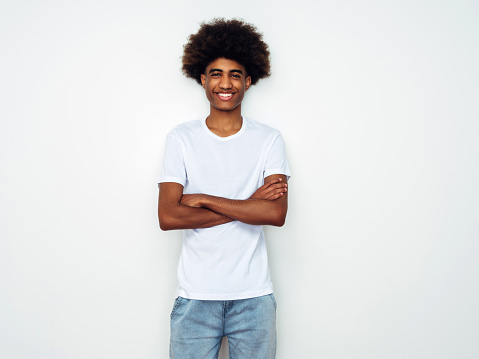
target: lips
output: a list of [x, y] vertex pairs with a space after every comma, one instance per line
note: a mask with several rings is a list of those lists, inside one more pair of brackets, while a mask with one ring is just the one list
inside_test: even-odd
[[233, 97], [234, 93], [218, 92], [216, 92], [215, 95], [219, 98], [224, 101], [228, 101], [229, 100]]

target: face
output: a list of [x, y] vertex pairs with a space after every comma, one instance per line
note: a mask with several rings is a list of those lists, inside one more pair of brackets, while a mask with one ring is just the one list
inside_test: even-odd
[[211, 106], [220, 111], [231, 111], [238, 108], [242, 101], [245, 93], [251, 85], [251, 77], [247, 75], [244, 66], [235, 61], [222, 58], [218, 58], [207, 66], [205, 73], [201, 75], [201, 81]]

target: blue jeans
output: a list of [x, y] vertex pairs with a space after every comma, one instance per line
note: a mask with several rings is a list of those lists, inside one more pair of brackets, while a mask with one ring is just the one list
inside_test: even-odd
[[171, 316], [170, 358], [175, 359], [217, 359], [222, 337], [227, 336], [229, 345], [229, 359], [275, 359], [276, 347], [276, 302], [272, 293], [261, 297], [228, 301], [204, 300], [195, 300], [178, 297], [175, 301]]

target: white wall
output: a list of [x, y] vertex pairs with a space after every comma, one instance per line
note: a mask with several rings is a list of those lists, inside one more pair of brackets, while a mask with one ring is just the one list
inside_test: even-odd
[[0, 2], [0, 354], [1, 358], [167, 358], [169, 321], [180, 241], [180, 233], [159, 231], [156, 218], [157, 184], [166, 133], [178, 123], [207, 114], [208, 106], [200, 87], [180, 73], [180, 55], [187, 36], [197, 30], [199, 22], [218, 16], [241, 17], [257, 25], [272, 49], [273, 75], [247, 93], [243, 113], [282, 130], [293, 175], [290, 184], [290, 209], [284, 228], [267, 228], [272, 273], [278, 302], [278, 358], [372, 359], [477, 358], [479, 354], [478, 334], [479, 176], [479, 70], [479, 5], [472, 1], [298, 1], [186, 2], [135, 0], [39, 1], [9, 0]]

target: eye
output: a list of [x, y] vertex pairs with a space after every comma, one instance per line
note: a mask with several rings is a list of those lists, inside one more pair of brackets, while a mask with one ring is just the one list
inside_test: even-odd
[[236, 79], [240, 79], [241, 77], [241, 75], [237, 74], [232, 74], [231, 76]]
[[219, 77], [221, 74], [217, 72], [213, 73], [212, 72], [211, 77]]

